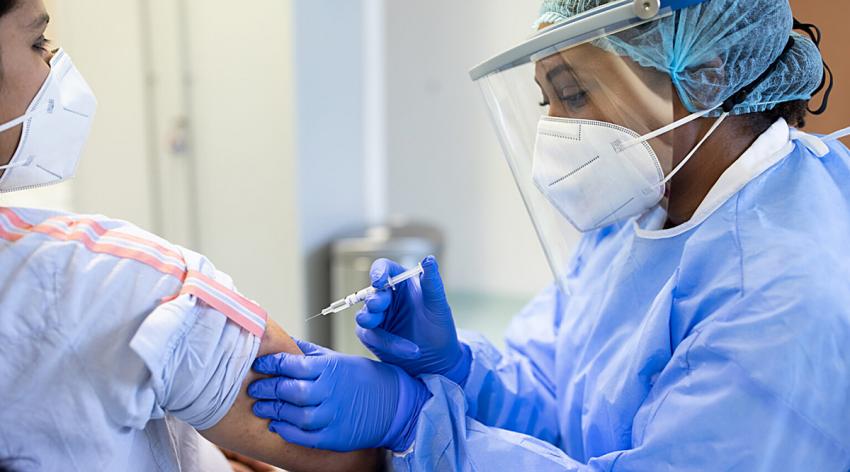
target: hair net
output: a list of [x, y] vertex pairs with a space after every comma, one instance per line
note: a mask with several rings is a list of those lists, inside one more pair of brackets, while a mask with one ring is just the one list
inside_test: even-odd
[[[779, 58], [775, 68], [731, 113], [737, 115], [769, 110], [779, 103], [796, 100], [808, 100], [821, 83], [823, 75], [822, 57], [816, 45], [807, 38], [792, 32], [793, 16], [787, 0], [709, 0], [704, 3], [688, 7], [660, 20], [636, 27], [594, 42], [596, 46], [630, 58], [645, 67], [651, 67], [669, 74], [685, 107], [692, 112], [715, 108], [728, 98], [757, 79]], [[607, 0], [544, 0], [537, 24], [556, 23], [611, 1]], [[795, 39], [794, 46], [780, 58], [790, 35]], [[710, 115], [718, 116], [722, 111], [717, 110]]]

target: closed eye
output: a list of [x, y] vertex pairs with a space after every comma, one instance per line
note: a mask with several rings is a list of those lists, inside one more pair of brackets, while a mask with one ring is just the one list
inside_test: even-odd
[[45, 53], [49, 52], [47, 48], [51, 45], [51, 41], [42, 35], [36, 41], [33, 45], [33, 49], [34, 49], [40, 52]]
[[587, 91], [582, 90], [577, 93], [565, 96], [560, 98], [561, 102], [566, 103], [570, 108], [575, 109], [580, 108], [586, 105], [587, 101]]

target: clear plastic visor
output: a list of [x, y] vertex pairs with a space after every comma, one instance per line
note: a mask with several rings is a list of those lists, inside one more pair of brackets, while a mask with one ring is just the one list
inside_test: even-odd
[[[510, 167], [556, 278], [565, 292], [570, 259], [579, 237], [575, 222], [552, 203], [553, 196], [544, 194], [542, 178], [550, 178], [556, 184], [561, 174], [553, 173], [551, 177], [541, 177], [540, 170], [544, 164], [569, 177], [585, 168], [579, 161], [608, 158], [607, 146], [616, 145], [615, 135], [605, 132], [606, 128], [616, 129], [621, 141], [623, 136], [639, 137], [659, 129], [688, 114], [674, 97], [674, 87], [668, 74], [651, 68], [642, 67], [631, 58], [611, 52], [610, 39], [620, 40], [613, 36], [604, 36], [586, 42], [532, 57], [532, 62], [482, 77], [477, 82], [482, 90]], [[556, 131], [568, 127], [565, 132], [579, 140], [593, 140], [591, 148], [577, 148], [587, 156], [575, 156], [568, 146], [560, 155], [557, 147], [549, 151], [546, 157], [550, 162], [540, 163], [541, 151], [535, 152], [541, 133], [546, 134], [545, 126], [554, 126]], [[650, 149], [658, 163], [658, 172], [652, 175], [641, 174], [647, 187], [656, 186], [673, 168], [673, 133], [668, 133], [638, 145]], [[619, 172], [603, 172], [592, 177], [605, 184], [605, 179], [617, 179]], [[618, 166], [632, 167], [631, 158], [621, 156]], [[657, 204], [665, 206], [664, 189], [661, 185]], [[594, 196], [580, 195], [592, 206]], [[575, 120], [587, 120], [584, 126], [577, 125]], [[615, 181], [608, 181], [609, 186], [616, 187]], [[602, 152], [594, 155], [593, 146]]]

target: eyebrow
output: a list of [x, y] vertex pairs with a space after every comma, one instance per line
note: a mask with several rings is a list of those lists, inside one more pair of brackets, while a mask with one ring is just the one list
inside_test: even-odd
[[561, 63], [556, 66], [550, 70], [545, 73], [546, 77], [550, 82], [554, 81], [554, 78], [564, 73], [568, 73], [574, 79], [576, 78], [573, 69], [563, 63]]
[[48, 13], [43, 13], [30, 24], [28, 28], [33, 30], [37, 30], [42, 28], [49, 24], [51, 18]]

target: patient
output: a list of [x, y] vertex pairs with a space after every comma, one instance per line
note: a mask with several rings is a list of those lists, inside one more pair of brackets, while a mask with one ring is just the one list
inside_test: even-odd
[[380, 452], [370, 451], [342, 454], [289, 445], [268, 430], [267, 421], [254, 417], [245, 388], [258, 377], [249, 369], [256, 356], [277, 352], [300, 352], [289, 336], [254, 303], [237, 293], [229, 277], [200, 255], [161, 240], [129, 224], [100, 217], [57, 214], [49, 211], [0, 208], [0, 405], [0, 458], [18, 458], [5, 466], [18, 470], [210, 470], [202, 463], [210, 447], [195, 431], [222, 447], [292, 471], [373, 470], [379, 466]]
[[[251, 412], [245, 388], [252, 379], [251, 364], [259, 354], [299, 351], [284, 331], [255, 303], [238, 294], [231, 280], [202, 256], [173, 245], [127, 223], [104, 218], [0, 207], [0, 468], [17, 470], [108, 471], [185, 471], [221, 469], [205, 462], [211, 450], [222, 457], [198, 432], [220, 446], [293, 471], [369, 470], [379, 466], [379, 451], [341, 454], [301, 448], [285, 443]], [[65, 53], [54, 51], [44, 35], [49, 18], [42, 0], [0, 0], [0, 191], [22, 190], [63, 180], [73, 172], [91, 122], [94, 100]]]

